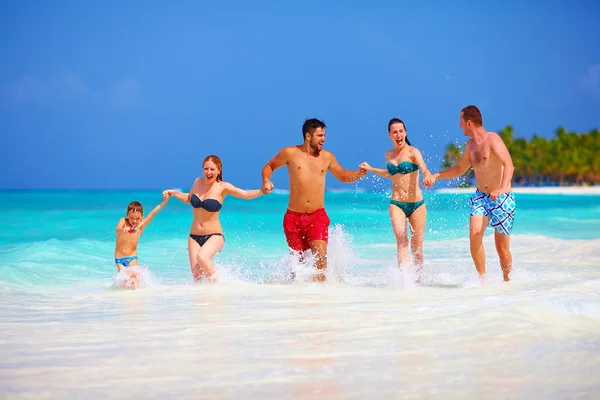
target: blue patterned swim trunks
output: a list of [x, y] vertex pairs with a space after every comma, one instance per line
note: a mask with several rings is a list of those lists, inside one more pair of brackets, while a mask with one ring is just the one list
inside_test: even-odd
[[495, 201], [491, 199], [490, 195], [477, 190], [470, 199], [471, 211], [470, 216], [482, 215], [489, 218], [489, 224], [497, 231], [504, 235], [510, 234], [512, 230], [516, 205], [514, 194], [511, 192], [503, 194]]

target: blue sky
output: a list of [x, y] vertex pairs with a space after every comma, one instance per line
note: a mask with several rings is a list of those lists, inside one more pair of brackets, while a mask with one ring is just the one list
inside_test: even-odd
[[[391, 147], [386, 122], [394, 116], [405, 120], [411, 142], [420, 149], [432, 170], [437, 171], [446, 144], [466, 142], [458, 123], [460, 109], [469, 103], [480, 106], [487, 130], [497, 130], [512, 123], [516, 136], [530, 137], [535, 133], [552, 138], [558, 125], [580, 133], [600, 126], [600, 5], [593, 1], [507, 1], [503, 2], [443, 1], [305, 1], [301, 2], [183, 1], [129, 1], [7, 1], [0, 4], [0, 129], [3, 144], [0, 148], [0, 188], [188, 188], [201, 171], [201, 162], [207, 154], [217, 154], [224, 160], [224, 178], [241, 187], [260, 187], [260, 169], [281, 147], [301, 143], [301, 125], [306, 117], [322, 118], [328, 126], [326, 148], [333, 152], [345, 168], [352, 169], [365, 160], [374, 165], [383, 164], [385, 150]], [[287, 188], [287, 172], [282, 169], [273, 175], [276, 187]], [[345, 187], [329, 175], [328, 187]]]

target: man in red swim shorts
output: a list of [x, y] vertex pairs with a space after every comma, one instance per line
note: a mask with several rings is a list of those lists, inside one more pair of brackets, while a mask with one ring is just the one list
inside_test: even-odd
[[283, 223], [284, 231], [290, 251], [301, 253], [310, 249], [315, 256], [317, 272], [314, 276], [314, 281], [325, 282], [325, 273], [327, 266], [327, 251], [329, 219], [324, 208], [325, 182], [326, 174], [328, 170], [339, 180], [346, 183], [354, 182], [366, 175], [366, 170], [345, 170], [337, 161], [333, 154], [322, 149], [325, 141], [325, 123], [315, 118], [304, 121], [302, 132], [304, 141], [301, 145], [285, 147], [279, 151], [277, 155], [266, 164], [262, 171], [263, 193], [267, 194], [271, 192], [274, 186], [270, 179], [274, 171], [287, 164], [290, 181], [290, 196], [287, 210]]
[[330, 220], [324, 208], [321, 208], [309, 214], [296, 212], [288, 209], [284, 216], [283, 227], [287, 242], [290, 249], [301, 254], [303, 252], [310, 249], [310, 243], [316, 241], [321, 241], [328, 242], [328, 228], [330, 224]]

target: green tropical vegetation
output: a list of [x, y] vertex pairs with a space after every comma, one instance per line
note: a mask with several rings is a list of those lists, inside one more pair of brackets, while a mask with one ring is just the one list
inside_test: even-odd
[[[529, 140], [522, 138], [514, 138], [512, 126], [508, 125], [498, 132], [510, 152], [515, 169], [513, 177], [513, 185], [527, 185], [531, 186], [552, 185], [589, 185], [600, 184], [600, 130], [596, 129], [586, 133], [567, 132], [562, 126], [555, 131], [556, 138], [549, 139], [536, 135]], [[462, 155], [463, 149], [459, 146], [451, 143], [446, 148], [442, 162], [442, 168], [444, 169], [456, 164]], [[469, 169], [460, 186], [470, 186], [473, 181], [473, 170]]]

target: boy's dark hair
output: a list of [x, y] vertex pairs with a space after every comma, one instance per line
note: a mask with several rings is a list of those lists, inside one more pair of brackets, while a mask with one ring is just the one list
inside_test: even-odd
[[320, 128], [325, 129], [326, 127], [325, 123], [315, 118], [306, 119], [302, 127], [303, 140], [307, 139], [306, 138], [306, 134], [310, 134], [312, 135], [316, 129]]
[[[392, 125], [396, 123], [401, 123], [406, 131], [407, 131], [406, 126], [404, 122], [398, 118], [393, 118], [389, 121], [388, 126], [388, 133], [390, 130]], [[411, 145], [407, 135], [405, 137], [405, 142], [409, 145]]]
[[133, 201], [128, 205], [127, 210], [127, 214], [131, 212], [138, 212], [142, 214], [143, 216], [143, 207], [141, 203], [137, 201]]

